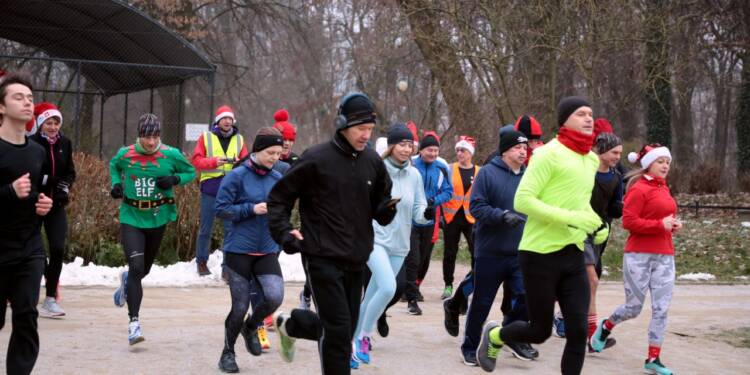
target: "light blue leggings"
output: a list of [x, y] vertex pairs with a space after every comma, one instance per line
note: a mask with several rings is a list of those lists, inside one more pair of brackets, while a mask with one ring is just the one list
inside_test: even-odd
[[374, 330], [376, 322], [384, 311], [388, 303], [394, 296], [396, 289], [396, 276], [403, 264], [405, 257], [388, 255], [384, 248], [376, 244], [369, 257], [367, 264], [372, 273], [372, 276], [366, 290], [365, 296], [360, 308], [360, 312], [357, 326], [354, 338], [357, 339], [366, 336], [370, 336]]

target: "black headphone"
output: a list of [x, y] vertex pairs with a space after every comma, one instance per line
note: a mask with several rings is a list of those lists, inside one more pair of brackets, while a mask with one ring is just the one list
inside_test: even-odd
[[360, 92], [352, 92], [343, 97], [339, 103], [338, 108], [337, 115], [335, 119], [335, 126], [337, 130], [346, 127], [348, 121], [346, 117], [342, 114], [343, 108], [347, 102], [357, 97], [363, 97], [369, 101], [371, 99], [364, 94]]

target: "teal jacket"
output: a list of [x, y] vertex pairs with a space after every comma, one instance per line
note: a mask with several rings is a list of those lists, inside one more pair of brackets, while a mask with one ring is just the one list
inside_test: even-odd
[[421, 174], [415, 167], [411, 166], [409, 161], [397, 166], [390, 157], [383, 161], [393, 183], [391, 193], [392, 198], [402, 198], [397, 205], [397, 214], [391, 223], [383, 227], [373, 220], [374, 238], [374, 243], [384, 248], [389, 255], [400, 256], [405, 256], [409, 253], [412, 221], [422, 225], [430, 222], [424, 218], [424, 211], [427, 206]]

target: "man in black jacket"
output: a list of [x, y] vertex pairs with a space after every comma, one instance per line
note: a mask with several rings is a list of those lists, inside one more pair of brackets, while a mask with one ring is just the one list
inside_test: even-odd
[[24, 78], [10, 75], [0, 79], [0, 205], [6, 213], [0, 220], [0, 330], [4, 325], [8, 301], [12, 310], [12, 329], [7, 349], [6, 370], [7, 374], [28, 374], [32, 371], [39, 352], [39, 338], [37, 330], [38, 313], [36, 306], [39, 298], [40, 282], [45, 266], [45, 257], [40, 230], [40, 217], [46, 215], [52, 207], [53, 201], [40, 190], [45, 152], [42, 147], [25, 136], [26, 124], [33, 116], [33, 100], [31, 84]]
[[[354, 93], [343, 98], [339, 106], [336, 122], [336, 132], [332, 140], [309, 148], [274, 187], [268, 198], [268, 220], [274, 239], [287, 252], [301, 251], [307, 277], [310, 282], [317, 314], [309, 310], [294, 309], [290, 315], [279, 312], [273, 319], [280, 337], [282, 358], [290, 362], [293, 358], [295, 337], [319, 341], [321, 371], [325, 374], [350, 374], [351, 342], [357, 322], [361, 300], [363, 271], [373, 246], [372, 219], [383, 225], [390, 223], [395, 215], [395, 202], [390, 195], [392, 183], [382, 161], [375, 151], [367, 147], [375, 122], [374, 104], [364, 94]], [[290, 223], [291, 211], [298, 199], [302, 230], [295, 230]]]

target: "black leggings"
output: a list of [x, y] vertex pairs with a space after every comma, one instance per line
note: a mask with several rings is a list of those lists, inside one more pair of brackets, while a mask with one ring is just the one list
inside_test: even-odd
[[566, 342], [561, 361], [561, 374], [580, 374], [585, 357], [587, 334], [587, 317], [590, 298], [590, 293], [583, 252], [574, 245], [569, 245], [560, 250], [546, 255], [528, 251], [519, 251], [519, 261], [526, 291], [526, 299], [530, 322], [516, 321], [502, 328], [501, 339], [505, 342], [543, 343], [551, 334], [555, 300], [559, 302], [562, 313], [565, 318]]
[[471, 264], [473, 267], [474, 259], [474, 251], [472, 231], [473, 225], [467, 219], [462, 208], [460, 209], [451, 222], [445, 225], [443, 230], [444, 240], [444, 254], [442, 264], [444, 285], [452, 285], [454, 281], [454, 276], [456, 259], [459, 248], [460, 238], [462, 233], [467, 242], [469, 251], [471, 258]]
[[126, 224], [121, 224], [121, 240], [126, 259], [128, 263], [127, 294], [128, 313], [130, 318], [138, 317], [143, 295], [141, 280], [149, 273], [159, 249], [164, 233], [166, 226], [154, 228], [139, 228]]
[[63, 263], [67, 226], [67, 219], [64, 207], [54, 207], [48, 214], [42, 217], [43, 224], [49, 246], [49, 260], [44, 273], [45, 279], [46, 297], [56, 297], [56, 294]]
[[[234, 352], [234, 345], [241, 330], [245, 325], [250, 332], [256, 330], [262, 323], [264, 318], [274, 312], [283, 303], [284, 287], [282, 272], [278, 260], [278, 254], [252, 255], [225, 252], [225, 262], [229, 278], [228, 282], [232, 301], [231, 309], [225, 321], [225, 343], [224, 350]], [[253, 314], [244, 320], [250, 305], [251, 279], [262, 296], [261, 302], [253, 304]]]

